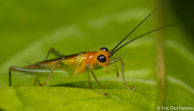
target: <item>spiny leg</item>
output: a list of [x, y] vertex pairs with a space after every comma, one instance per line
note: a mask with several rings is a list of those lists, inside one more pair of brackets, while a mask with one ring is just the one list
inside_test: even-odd
[[39, 80], [37, 81], [39, 81], [39, 85], [42, 86], [47, 85], [49, 80], [50, 80], [51, 76], [52, 76], [53, 72], [57, 65], [61, 60], [60, 60], [56, 61], [56, 62], [52, 67], [49, 75], [45, 83], [41, 84]]
[[55, 55], [55, 56], [61, 58], [59, 57], [63, 57], [66, 56], [62, 54], [55, 49], [53, 48], [51, 48], [48, 52], [46, 56], [46, 61], [48, 58], [48, 57], [51, 53]]
[[89, 69], [94, 78], [102, 92], [104, 96], [105, 96], [109, 95], [105, 93], [103, 88], [102, 87], [100, 83], [96, 77], [93, 71], [89, 65], [88, 67]]

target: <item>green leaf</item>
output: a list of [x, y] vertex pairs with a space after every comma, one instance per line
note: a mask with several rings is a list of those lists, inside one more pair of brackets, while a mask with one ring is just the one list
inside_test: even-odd
[[[108, 69], [108, 74], [102, 69], [94, 71], [102, 86], [109, 95], [104, 97], [94, 79], [92, 79], [93, 88], [89, 88], [88, 81], [88, 75], [85, 73], [75, 76], [67, 77], [62, 73], [54, 73], [47, 86], [41, 87], [34, 85], [37, 74], [19, 73], [13, 72], [13, 86], [8, 88], [8, 68], [12, 65], [21, 67], [27, 65], [35, 63], [44, 59], [48, 50], [53, 47], [66, 55], [87, 51], [95, 51], [104, 46], [108, 47], [110, 50], [149, 13], [157, 6], [158, 2], [151, 0], [136, 1], [132, 0], [100, 0], [96, 1], [86, 0], [77, 1], [75, 0], [67, 1], [60, 0], [54, 1], [50, 0], [46, 1], [32, 0], [34, 1], [12, 0], [2, 0], [0, 4], [0, 34], [1, 38], [0, 45], [1, 54], [0, 63], [0, 111], [35, 111], [39, 110], [44, 111], [57, 110], [72, 111], [76, 110], [83, 111], [125, 111], [129, 110], [138, 111], [142, 111], [157, 110], [158, 106], [181, 106], [194, 107], [194, 84], [193, 80], [194, 76], [194, 55], [192, 51], [193, 47], [192, 42], [192, 30], [188, 30], [187, 25], [179, 25], [146, 36], [128, 45], [115, 54], [114, 57], [120, 57], [124, 60], [125, 66], [125, 74], [127, 82], [130, 86], [134, 86], [134, 91], [131, 91], [124, 87], [121, 77], [117, 77], [114, 71]], [[177, 21], [185, 21], [185, 19], [181, 18], [176, 8], [175, 0], [167, 2], [162, 8], [166, 10], [160, 10], [146, 21], [128, 40], [152, 29], [157, 28], [165, 24], [174, 23]], [[42, 76], [39, 81], [43, 82], [48, 78]], [[120, 71], [120, 64], [117, 63]], [[54, 56], [49, 57], [54, 59]]]

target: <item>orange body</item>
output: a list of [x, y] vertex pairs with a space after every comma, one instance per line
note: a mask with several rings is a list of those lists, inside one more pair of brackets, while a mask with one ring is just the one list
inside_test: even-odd
[[[74, 71], [75, 75], [76, 74], [80, 73], [85, 72], [86, 69], [88, 65], [92, 68], [95, 69], [97, 67], [101, 67], [108, 66], [110, 61], [110, 53], [106, 51], [102, 50], [97, 50], [99, 51], [91, 52], [86, 52], [73, 55], [67, 56], [60, 58], [48, 60], [43, 61], [39, 62], [34, 65], [25, 66], [24, 68], [30, 68], [28, 69], [35, 68], [50, 68], [57, 62], [55, 61], [61, 60], [61, 62], [62, 62]], [[98, 56], [100, 55], [104, 55], [106, 57], [106, 61], [104, 62], [103, 63], [98, 61]], [[56, 68], [59, 69], [64, 69], [59, 63]]]

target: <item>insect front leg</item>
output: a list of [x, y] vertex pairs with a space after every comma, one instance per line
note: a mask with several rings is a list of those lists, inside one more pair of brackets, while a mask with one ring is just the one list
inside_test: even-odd
[[[134, 88], [127, 85], [129, 84], [126, 83], [124, 69], [124, 65], [123, 60], [119, 57], [114, 59], [113, 58], [110, 62], [110, 63], [114, 63], [118, 61], [120, 61], [121, 65], [122, 75], [122, 80], [125, 87], [131, 90], [135, 89]], [[117, 76], [119, 74], [118, 72]]]
[[116, 72], [116, 76], [119, 77], [120, 74], [119, 73], [117, 65], [115, 63], [115, 67], [114, 71]]
[[97, 78], [96, 77], [91, 67], [91, 66], [88, 65], [88, 68], [90, 72], [94, 78], [102, 92], [104, 96], [108, 96], [107, 95], [104, 91], [104, 90], [101, 85]]
[[120, 74], [119, 73], [117, 65], [115, 63], [115, 68], [114, 68], [110, 66], [106, 67], [110, 69], [110, 70], [114, 70], [116, 72], [116, 76], [119, 77]]
[[103, 70], [107, 73], [109, 73], [107, 69], [107, 67], [103, 67]]
[[55, 55], [55, 56], [59, 58], [62, 57], [66, 56], [62, 54], [55, 49], [53, 48], [51, 48], [48, 52], [46, 56], [46, 61], [51, 53]]

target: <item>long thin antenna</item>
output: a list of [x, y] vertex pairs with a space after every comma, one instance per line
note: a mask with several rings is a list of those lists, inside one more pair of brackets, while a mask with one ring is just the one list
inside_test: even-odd
[[178, 23], [173, 23], [175, 24], [171, 24], [157, 28], [147, 32], [136, 37], [134, 39], [130, 40], [118, 48], [113, 52], [112, 51], [111, 56], [113, 56], [115, 52], [116, 52], [123, 47], [128, 44], [134, 41], [135, 40], [140, 39], [138, 38], [144, 37], [144, 36], [157, 31], [170, 27], [176, 25], [178, 25]]
[[165, 0], [164, 0], [157, 6], [159, 7], [157, 7], [149, 14], [134, 28], [128, 35], [127, 33], [127, 37], [126, 35], [114, 48], [110, 51], [113, 52], [114, 52], [115, 49], [125, 40], [136, 30], [137, 30], [139, 26], [141, 26], [152, 14], [153, 16], [153, 13], [157, 11], [163, 4]]

